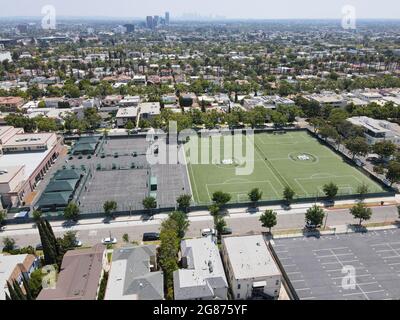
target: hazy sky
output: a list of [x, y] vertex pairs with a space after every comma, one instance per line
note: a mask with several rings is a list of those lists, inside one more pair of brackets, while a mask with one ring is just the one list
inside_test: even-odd
[[180, 16], [185, 13], [196, 13], [204, 16], [217, 15], [229, 18], [279, 19], [284, 18], [341, 19], [341, 10], [344, 5], [353, 5], [356, 9], [357, 18], [381, 18], [400, 19], [400, 0], [0, 0], [0, 16], [40, 16], [42, 6], [49, 4], [54, 5], [59, 16], [97, 16], [120, 17], [144, 17], [148, 15], [161, 15], [166, 11], [170, 11], [171, 17]]

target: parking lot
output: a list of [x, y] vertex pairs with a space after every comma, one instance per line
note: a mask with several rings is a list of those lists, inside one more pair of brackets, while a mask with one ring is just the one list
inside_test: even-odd
[[284, 269], [297, 294], [301, 300], [375, 300], [398, 299], [400, 295], [400, 229], [362, 233], [356, 233], [328, 236], [279, 239], [274, 240], [274, 248]]

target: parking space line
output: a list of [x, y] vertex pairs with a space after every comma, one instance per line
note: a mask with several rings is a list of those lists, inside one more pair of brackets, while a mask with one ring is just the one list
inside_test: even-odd
[[[372, 275], [370, 274], [366, 274], [364, 275], [356, 275], [356, 279], [362, 277], [369, 277]], [[343, 279], [343, 276], [339, 276], [341, 277], [333, 277], [330, 279], [334, 280]]]
[[290, 275], [291, 274], [301, 274], [301, 272], [287, 272], [286, 274]]
[[[336, 261], [334, 262], [329, 262], [321, 263], [321, 265], [336, 264], [341, 263]], [[340, 262], [344, 263], [359, 262], [359, 260], [357, 259], [355, 260], [342, 261]]]
[[[368, 294], [383, 292], [386, 291], [382, 289], [382, 290], [371, 291], [367, 292], [363, 291], [360, 289], [365, 296], [367, 297]], [[348, 294], [344, 294], [342, 295], [347, 296], [359, 294], [361, 293], [350, 293]], [[368, 296], [368, 300], [370, 300], [369, 298]]]
[[330, 255], [321, 256], [317, 256], [317, 258], [321, 258], [332, 257], [340, 256], [355, 255], [352, 253], [346, 253], [342, 254]]
[[337, 247], [335, 248], [319, 249], [312, 250], [313, 252], [322, 251], [336, 250], [343, 249], [350, 249], [347, 247]]
[[[343, 269], [344, 265], [341, 263], [339, 263], [343, 266], [342, 267], [341, 269], [337, 269], [325, 270], [327, 272], [336, 272], [340, 271], [340, 273]], [[366, 269], [365, 268], [364, 266], [359, 266], [361, 267], [355, 267], [354, 270]]]
[[[380, 284], [376, 281], [372, 282], [362, 283], [358, 283], [357, 281], [357, 285], [362, 286], [374, 284], [378, 284], [378, 285]], [[338, 285], [335, 287], [342, 287], [342, 285]]]
[[374, 247], [378, 246], [393, 245], [400, 244], [400, 242], [392, 242], [388, 243], [386, 242], [384, 243], [383, 243], [371, 245], [369, 246]]

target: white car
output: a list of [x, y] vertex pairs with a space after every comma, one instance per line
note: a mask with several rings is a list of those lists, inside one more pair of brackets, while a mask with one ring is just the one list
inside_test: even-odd
[[82, 246], [82, 242], [80, 240], [76, 240], [75, 243], [75, 247], [81, 247]]
[[215, 236], [216, 235], [216, 231], [215, 229], [207, 228], [208, 229], [203, 229], [201, 232], [202, 237], [207, 237], [211, 235]]
[[108, 245], [109, 244], [115, 244], [117, 243], [117, 239], [113, 237], [106, 237], [108, 238], [103, 238], [102, 240], [102, 244]]

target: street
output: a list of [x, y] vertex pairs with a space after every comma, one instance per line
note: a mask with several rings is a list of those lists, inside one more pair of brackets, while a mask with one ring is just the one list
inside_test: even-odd
[[[115, 221], [108, 223], [79, 224], [68, 228], [59, 226], [53, 227], [56, 236], [60, 236], [65, 232], [69, 230], [76, 231], [78, 239], [82, 241], [84, 246], [89, 246], [100, 242], [102, 238], [110, 236], [116, 237], [121, 244], [122, 237], [125, 233], [129, 235], [129, 241], [141, 241], [143, 233], [148, 232], [158, 232], [162, 219], [153, 219], [155, 220], [143, 221], [139, 220], [133, 221]], [[259, 220], [260, 213], [251, 214], [246, 212], [240, 212], [226, 217], [227, 226], [231, 227], [234, 235], [244, 235], [250, 233], [259, 233], [267, 230], [261, 227]], [[12, 237], [20, 247], [30, 245], [34, 246], [40, 242], [38, 232], [34, 227], [29, 229], [13, 230], [5, 230], [0, 233], [0, 239], [1, 247], [4, 237]], [[277, 230], [296, 229], [304, 227], [304, 214], [307, 209], [284, 212], [278, 212], [277, 225], [273, 230]], [[348, 209], [341, 210], [328, 210], [326, 226], [340, 226], [358, 223], [350, 214]], [[186, 234], [187, 238], [199, 237], [201, 229], [213, 227], [213, 220], [211, 216], [194, 216], [189, 218], [190, 222], [190, 227]], [[394, 206], [374, 207], [372, 218], [367, 222], [385, 222], [396, 221], [398, 217], [397, 208]]]

